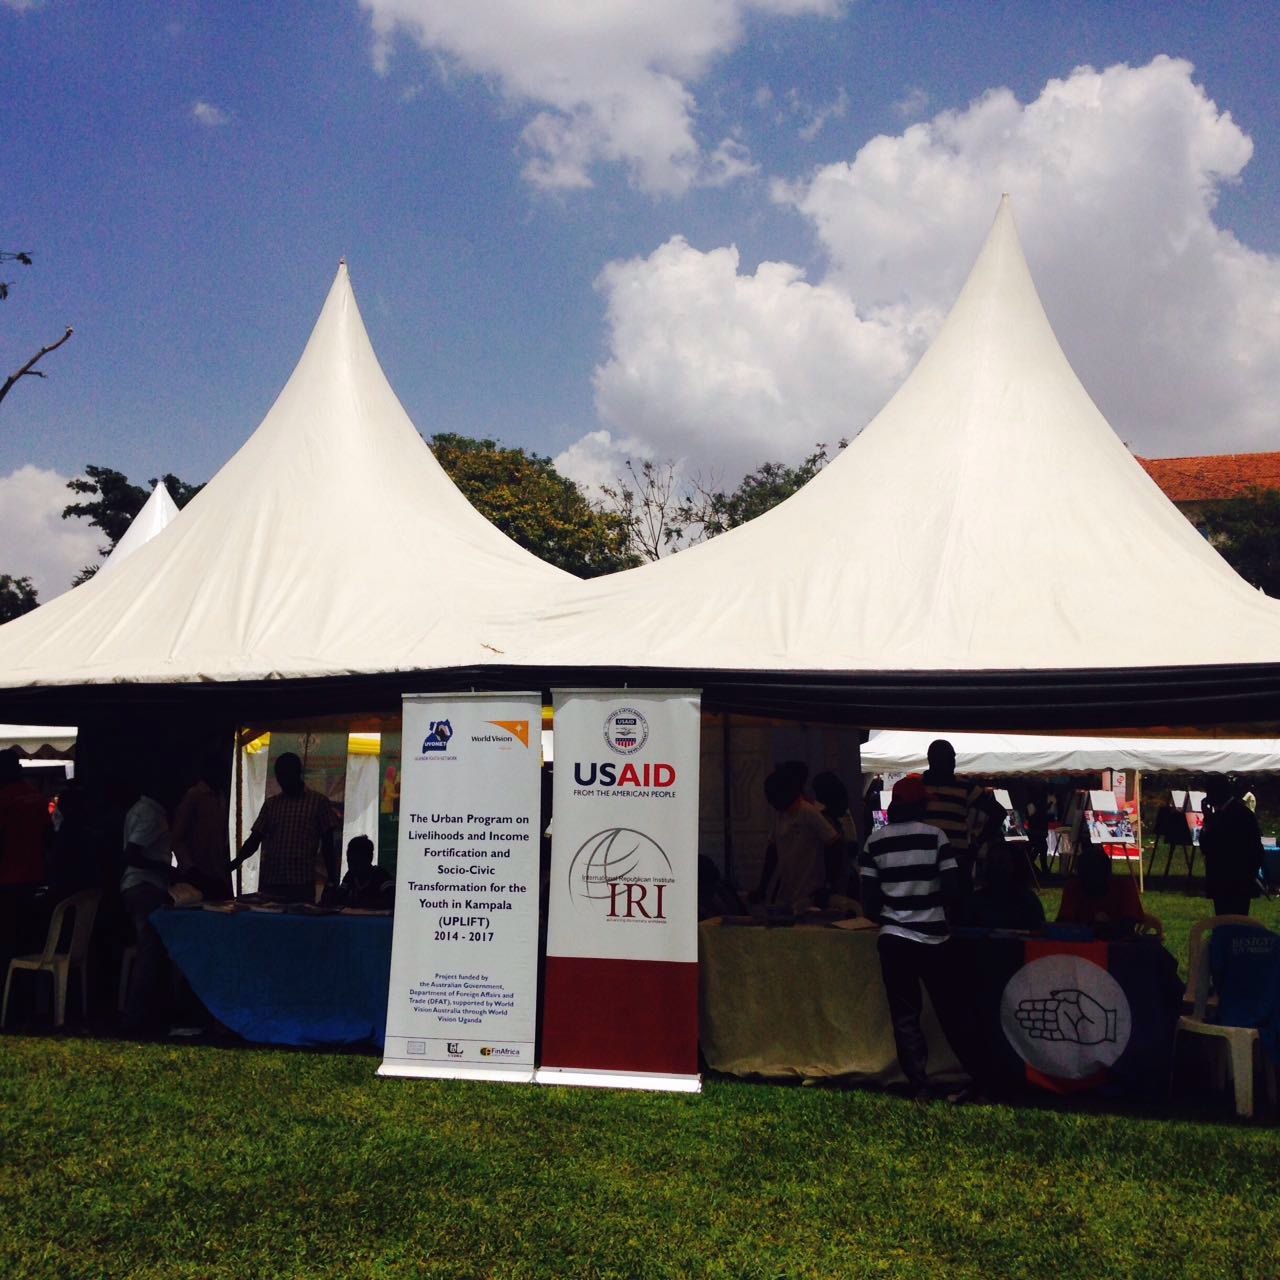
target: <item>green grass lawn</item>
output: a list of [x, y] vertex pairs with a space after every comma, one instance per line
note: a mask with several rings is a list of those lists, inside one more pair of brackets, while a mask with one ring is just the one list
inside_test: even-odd
[[[1270, 1125], [1232, 1123], [1225, 1096], [1183, 1115], [1167, 1106], [1159, 1080], [1149, 1107], [1113, 1112], [1083, 1101], [965, 1108], [915, 1104], [878, 1092], [709, 1080], [701, 1097], [376, 1078], [376, 1059], [363, 1055], [5, 1035], [0, 1038], [0, 1277], [770, 1277], [1280, 1277], [1280, 1132]], [[1187, 929], [1210, 907], [1177, 887], [1148, 890], [1145, 905], [1163, 918], [1170, 948], [1185, 958]], [[1258, 902], [1254, 914], [1280, 928], [1280, 903]], [[1057, 890], [1044, 891], [1049, 916], [1057, 909]]]
[[1065, 1107], [921, 1107], [882, 1093], [710, 1081], [701, 1097], [376, 1078], [368, 1056], [7, 1036], [0, 1040], [0, 1274], [6, 1277], [533, 1276], [559, 1277], [1144, 1276], [1262, 1277], [1280, 1275], [1280, 1138], [1271, 1127]]

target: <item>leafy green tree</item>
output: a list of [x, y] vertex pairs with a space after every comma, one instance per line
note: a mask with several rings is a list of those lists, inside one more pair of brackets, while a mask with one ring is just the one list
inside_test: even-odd
[[551, 459], [488, 439], [475, 439], [448, 432], [432, 436], [428, 442], [438, 462], [473, 506], [515, 542], [550, 563], [584, 578], [597, 576], [633, 566], [639, 562], [629, 549], [627, 524], [619, 515], [594, 507], [577, 484], [556, 472]]
[[[626, 522], [632, 552], [642, 559], [654, 560], [667, 553], [715, 536], [759, 516], [799, 490], [825, 466], [829, 459], [826, 444], [819, 443], [801, 463], [793, 467], [780, 462], [766, 462], [747, 475], [731, 492], [717, 489], [697, 478], [682, 484], [676, 464], [627, 461], [624, 474], [614, 485], [602, 487], [609, 510]], [[844, 449], [849, 441], [841, 439], [837, 448]]]
[[1270, 596], [1280, 598], [1280, 490], [1254, 486], [1237, 498], [1206, 503], [1195, 522], [1222, 555], [1244, 579]]
[[[703, 493], [694, 507], [705, 536], [713, 537], [757, 517], [791, 496], [817, 475], [826, 465], [829, 460], [826, 444], [820, 442], [801, 463], [793, 467], [780, 462], [766, 462], [745, 477], [732, 492]], [[841, 439], [837, 449], [843, 450], [849, 441]]]
[[7, 622], [36, 608], [38, 604], [37, 592], [29, 577], [16, 577], [6, 574], [0, 574], [0, 623]]
[[[85, 476], [71, 479], [66, 486], [75, 494], [83, 495], [84, 500], [68, 504], [62, 511], [62, 518], [83, 517], [103, 532], [108, 541], [99, 550], [101, 556], [108, 556], [149, 497], [157, 481], [153, 477], [145, 488], [131, 483], [124, 474], [108, 467], [91, 464], [85, 467]], [[162, 478], [176, 506], [181, 509], [201, 490], [202, 484], [190, 484], [167, 472]], [[93, 563], [83, 568], [74, 580], [73, 585], [77, 585], [93, 576], [99, 566]]]

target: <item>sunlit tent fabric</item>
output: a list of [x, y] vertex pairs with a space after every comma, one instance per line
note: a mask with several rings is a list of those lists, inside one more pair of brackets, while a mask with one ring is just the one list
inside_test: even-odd
[[17, 724], [0, 724], [0, 750], [15, 747], [30, 755], [43, 750], [47, 752], [66, 752], [75, 746], [77, 731], [75, 726], [52, 726]]
[[1189, 739], [1078, 737], [1068, 736], [890, 730], [871, 733], [861, 748], [861, 767], [867, 773], [907, 773], [927, 768], [927, 748], [937, 737], [945, 737], [955, 749], [957, 772], [977, 774], [1048, 774], [1058, 772], [1097, 772], [1109, 769], [1202, 773], [1253, 773], [1280, 771], [1280, 739]]
[[[661, 669], [699, 675], [737, 671], [827, 684], [833, 698], [851, 684], [877, 685], [885, 711], [899, 710], [914, 693], [931, 706], [910, 722], [867, 715], [863, 723], [936, 725], [938, 708], [997, 724], [993, 717], [1034, 687], [1037, 724], [1007, 723], [999, 727], [1053, 727], [1072, 717], [1104, 717], [1118, 690], [1148, 699], [1147, 717], [1182, 688], [1251, 690], [1250, 719], [1275, 710], [1280, 648], [1280, 605], [1244, 582], [1152, 482], [1094, 405], [1059, 347], [1031, 280], [1006, 197], [961, 294], [926, 354], [880, 414], [803, 490], [762, 517], [698, 546], [624, 574], [589, 582], [573, 597], [549, 604], [524, 653], [526, 660], [603, 669]], [[1222, 719], [1225, 703], [1187, 693], [1183, 724]], [[1080, 689], [1098, 690], [1098, 708], [1081, 708]], [[1167, 613], [1169, 600], [1182, 602], [1174, 622]]]
[[120, 565], [0, 629], [0, 687], [267, 680], [401, 670], [407, 666], [466, 667], [494, 656], [495, 619], [529, 614], [537, 597], [573, 578], [521, 549], [480, 515], [446, 476], [408, 418], [377, 363], [342, 264], [298, 365], [261, 425], [174, 521]]
[[99, 574], [117, 568], [140, 548], [155, 537], [177, 517], [178, 510], [163, 479], [158, 481], [151, 494], [98, 570]]

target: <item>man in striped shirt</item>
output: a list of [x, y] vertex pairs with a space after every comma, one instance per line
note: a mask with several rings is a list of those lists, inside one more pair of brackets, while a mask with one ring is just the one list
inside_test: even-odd
[[975, 807], [982, 794], [981, 787], [958, 782], [955, 777], [956, 756], [952, 743], [940, 738], [931, 743], [927, 750], [928, 767], [922, 777], [929, 796], [923, 820], [943, 832], [955, 858], [960, 878], [959, 889], [963, 895], [971, 889], [973, 880], [973, 854], [971, 840], [976, 821]]
[[955, 859], [943, 831], [923, 821], [927, 800], [926, 786], [920, 775], [911, 775], [895, 784], [887, 825], [870, 834], [859, 860], [863, 909], [880, 927], [878, 948], [900, 1066], [914, 1097], [927, 1097], [927, 1043], [920, 1022], [923, 1001], [922, 987], [927, 990], [941, 1026], [957, 1056], [972, 1075], [973, 1039], [950, 953], [946, 908], [959, 898], [959, 877]]

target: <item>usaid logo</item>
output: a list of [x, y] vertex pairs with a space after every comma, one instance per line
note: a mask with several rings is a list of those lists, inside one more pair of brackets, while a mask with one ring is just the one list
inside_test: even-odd
[[647, 720], [639, 710], [629, 707], [620, 707], [609, 713], [604, 721], [604, 736], [607, 746], [616, 753], [622, 755], [632, 755], [642, 749], [649, 737], [649, 726]]

